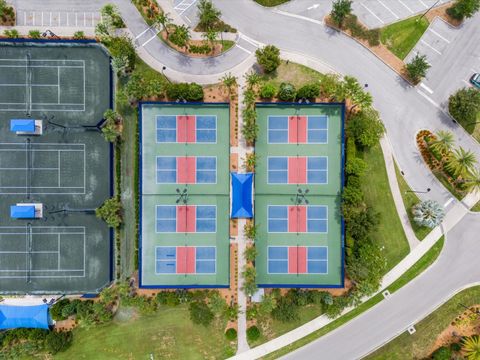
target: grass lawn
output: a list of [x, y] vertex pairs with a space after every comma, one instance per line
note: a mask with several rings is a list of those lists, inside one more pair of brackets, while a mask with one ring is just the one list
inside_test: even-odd
[[387, 272], [391, 269], [409, 253], [409, 246], [394, 204], [393, 198], [390, 191], [383, 155], [379, 143], [368, 151], [361, 151], [357, 150], [357, 156], [364, 159], [368, 166], [365, 176], [370, 176], [363, 182], [362, 186], [365, 196], [365, 201], [369, 206], [373, 207], [375, 211], [379, 213], [380, 219], [380, 224], [378, 230], [373, 235], [374, 240], [384, 247], [384, 251], [387, 262]]
[[395, 167], [396, 175], [402, 197], [404, 205], [406, 210], [413, 230], [416, 236], [420, 240], [422, 240], [433, 230], [425, 226], [420, 226], [413, 220], [412, 207], [420, 202], [420, 200], [416, 194], [410, 191], [411, 189], [400, 172], [395, 162]]
[[[315, 332], [281, 349], [271, 353], [263, 358], [264, 360], [277, 359], [321, 337], [346, 323], [377, 304], [384, 299], [383, 295], [380, 293], [360, 305], [354, 309]], [[443, 236], [432, 248], [398, 279], [387, 288], [392, 293], [398, 290], [421, 273], [436, 260], [440, 253], [444, 243], [444, 238]]]
[[222, 40], [224, 41], [219, 41], [222, 45], [222, 52], [224, 52], [228, 50], [234, 46], [235, 44], [235, 42], [230, 40]]
[[263, 6], [270, 7], [276, 6], [284, 3], [290, 1], [288, 0], [255, 0], [257, 3]]
[[286, 61], [282, 61], [280, 65], [274, 73], [270, 74], [266, 74], [262, 75], [262, 80], [266, 81], [273, 84], [278, 87], [283, 82], [288, 82], [294, 85], [297, 89], [305, 84], [321, 80], [323, 76], [322, 74], [312, 69], [302, 65], [290, 62], [287, 65]]
[[416, 44], [429, 26], [428, 20], [424, 17], [420, 20], [420, 15], [418, 15], [389, 25], [381, 29], [381, 42], [386, 45], [389, 50], [402, 60], [407, 56], [410, 51]]
[[57, 354], [56, 359], [148, 359], [152, 356], [156, 359], [222, 359], [233, 353], [226, 353], [230, 345], [223, 333], [225, 322], [218, 320], [216, 324], [208, 327], [193, 324], [189, 318], [189, 312], [186, 304], [176, 307], [161, 307], [157, 312], [147, 315], [128, 314], [128, 309], [123, 309], [127, 316], [122, 316], [123, 320], [116, 320], [106, 325], [93, 327], [86, 329], [82, 328], [74, 331], [74, 340], [72, 345], [66, 352]]
[[461, 304], [468, 306], [480, 303], [480, 286], [476, 286], [465, 290], [456, 295], [442, 306], [419, 323], [415, 325], [416, 331], [412, 336], [405, 332], [369, 356], [368, 359], [418, 359], [428, 357], [429, 351], [433, 345], [437, 336], [448, 326], [455, 317], [465, 311]]
[[476, 203], [471, 209], [471, 211], [476, 212], [480, 212], [480, 201]]
[[480, 112], [477, 114], [476, 121], [479, 122], [479, 123], [475, 123], [463, 124], [462, 122], [458, 122], [462, 127], [478, 141], [480, 142], [480, 116]]
[[[122, 78], [117, 82], [116, 103], [116, 109], [124, 118], [123, 128], [122, 157], [122, 197], [124, 208], [125, 218], [130, 220], [125, 222], [124, 226], [121, 229], [121, 244], [120, 248], [121, 254], [121, 270], [122, 276], [129, 276], [136, 268], [137, 261], [138, 257], [136, 251], [138, 242], [138, 238], [135, 209], [136, 198], [138, 194], [138, 145], [137, 128], [138, 124], [137, 113], [137, 108], [132, 106], [124, 92], [124, 87], [128, 79]], [[161, 74], [151, 68], [137, 57], [136, 64], [135, 73], [139, 73], [146, 79], [158, 78], [166, 82], [166, 78]]]
[[286, 323], [275, 320], [270, 318], [264, 321], [259, 321], [258, 326], [261, 330], [261, 337], [257, 341], [253, 342], [249, 342], [250, 347], [254, 347], [264, 343], [283, 334], [296, 328], [308, 322], [321, 315], [322, 311], [321, 306], [315, 305], [309, 305], [304, 307], [299, 308], [299, 319], [293, 322]]

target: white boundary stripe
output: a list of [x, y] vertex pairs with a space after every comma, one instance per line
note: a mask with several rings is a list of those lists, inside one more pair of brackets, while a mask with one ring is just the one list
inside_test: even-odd
[[248, 50], [237, 44], [236, 43], [236, 47], [237, 47], [245, 52], [249, 54], [253, 53], [252, 52]]
[[385, 24], [385, 22], [380, 18], [371, 10], [363, 3], [360, 3], [361, 7], [362, 6], [373, 16], [382, 24]]
[[395, 13], [380, 0], [376, 0], [386, 9], [397, 19], [399, 19], [399, 16]]
[[434, 30], [430, 27], [427, 29], [437, 36], [443, 40], [448, 43], [449, 43], [451, 42], [436, 31]]
[[419, 41], [426, 46], [428, 47], [435, 52], [440, 55], [441, 55], [443, 54], [431, 45], [422, 39]]
[[420, 83], [420, 86], [424, 89], [431, 94], [433, 94], [434, 91], [423, 83]]

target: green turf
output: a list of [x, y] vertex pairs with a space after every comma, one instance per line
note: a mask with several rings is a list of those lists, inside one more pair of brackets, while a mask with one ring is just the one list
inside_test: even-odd
[[[384, 299], [383, 295], [380, 293], [363, 303], [344, 315], [336, 319], [332, 322], [318, 330], [293, 343], [262, 358], [263, 360], [272, 359], [277, 359], [319, 338], [343, 325], [374, 306]], [[437, 241], [437, 243], [397, 280], [390, 285], [387, 289], [392, 293], [398, 290], [421, 273], [438, 258], [439, 255], [444, 243], [444, 236]]]
[[379, 143], [369, 150], [363, 151], [357, 151], [357, 155], [365, 160], [368, 165], [366, 173], [368, 177], [361, 185], [365, 195], [365, 202], [372, 207], [375, 211], [379, 213], [380, 223], [378, 230], [372, 236], [380, 246], [384, 247], [384, 252], [387, 263], [386, 271], [389, 271], [409, 253], [409, 246], [398, 215], [389, 186], [383, 155]]
[[235, 42], [230, 40], [223, 40], [222, 42], [221, 40], [222, 46], [222, 52], [224, 52], [232, 48], [235, 44]]
[[415, 234], [418, 240], [422, 240], [433, 230], [425, 226], [419, 226], [413, 219], [412, 209], [414, 205], [419, 204], [420, 200], [416, 194], [410, 191], [411, 189], [400, 172], [395, 162], [395, 168], [397, 179], [402, 197], [405, 208], [409, 218], [410, 223]]
[[263, 6], [270, 7], [271, 7], [275, 6], [280, 5], [289, 1], [290, 0], [254, 0], [259, 4]]
[[420, 359], [427, 358], [432, 347], [437, 337], [454, 319], [457, 316], [465, 311], [462, 305], [467, 306], [476, 305], [480, 296], [480, 286], [476, 286], [465, 290], [456, 295], [422, 321], [415, 325], [416, 331], [412, 336], [405, 332], [369, 356], [367, 359], [383, 359], [387, 360], [394, 359]]
[[280, 65], [275, 72], [267, 74], [262, 74], [262, 80], [273, 84], [278, 87], [283, 82], [288, 82], [294, 85], [297, 89], [308, 83], [316, 82], [321, 81], [324, 75], [314, 70], [303, 65], [291, 62], [281, 61]]
[[[142, 104], [141, 134], [142, 138], [142, 178], [141, 182], [142, 194], [142, 226], [141, 230], [142, 262], [142, 273], [141, 282], [142, 286], [188, 286], [192, 285], [227, 286], [229, 282], [229, 244], [227, 240], [229, 236], [229, 144], [229, 106], [224, 104]], [[189, 205], [203, 204], [216, 205], [217, 217], [215, 233], [186, 233], [160, 234], [156, 233], [156, 220], [155, 209], [156, 205], [175, 205], [178, 197], [175, 192], [177, 188], [188, 189], [189, 199]], [[156, 119], [157, 115], [214, 115], [217, 119], [217, 132], [216, 143], [211, 144], [193, 143], [156, 143]], [[155, 250], [156, 246], [216, 246], [216, 268], [214, 274], [156, 274]], [[156, 184], [156, 156], [209, 156], [216, 157], [216, 184]]]
[[[257, 105], [259, 132], [255, 150], [260, 159], [256, 165], [255, 188], [256, 197], [255, 206], [256, 222], [258, 229], [256, 242], [258, 251], [256, 263], [257, 275], [257, 283], [264, 286], [275, 284], [308, 285], [342, 285], [342, 234], [340, 212], [340, 201], [342, 162], [341, 156], [342, 152], [342, 107], [338, 105], [332, 105], [318, 104], [314, 106], [297, 106], [276, 104], [274, 105]], [[272, 204], [279, 205], [293, 205], [291, 198], [297, 193], [299, 188], [304, 189], [309, 189], [308, 199], [311, 204], [328, 205], [328, 234], [267, 233], [267, 207]], [[328, 144], [268, 144], [268, 117], [272, 115], [290, 116], [297, 115], [328, 115]], [[268, 274], [268, 246], [328, 246], [328, 274]], [[328, 184], [268, 184], [268, 157], [275, 156], [328, 156]]]
[[424, 17], [421, 20], [419, 15], [389, 25], [381, 29], [381, 42], [398, 57], [403, 60], [414, 47], [428, 27], [430, 22]]
[[283, 322], [273, 319], [270, 317], [263, 319], [258, 320], [258, 326], [262, 331], [261, 335], [259, 339], [253, 342], [249, 342], [250, 347], [254, 347], [264, 343], [280, 336], [314, 319], [322, 314], [321, 306], [315, 305], [307, 305], [299, 308], [298, 313], [299, 317], [297, 320], [290, 322]]
[[74, 340], [72, 345], [66, 352], [57, 354], [55, 359], [94, 359], [98, 360], [121, 359], [183, 359], [187, 360], [202, 359], [222, 359], [227, 357], [226, 348], [230, 346], [223, 333], [226, 324], [225, 320], [217, 320], [208, 327], [193, 324], [189, 318], [189, 314], [187, 305], [182, 305], [177, 307], [162, 307], [153, 314], [145, 315], [134, 315], [130, 320], [114, 321], [108, 324], [86, 328], [81, 328], [74, 331]]
[[480, 212], [480, 201], [476, 203], [471, 209], [471, 211], [476, 212]]

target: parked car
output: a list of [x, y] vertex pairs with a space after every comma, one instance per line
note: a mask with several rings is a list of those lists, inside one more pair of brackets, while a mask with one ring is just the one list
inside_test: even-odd
[[476, 87], [480, 89], [480, 73], [476, 73], [470, 78], [470, 82]]

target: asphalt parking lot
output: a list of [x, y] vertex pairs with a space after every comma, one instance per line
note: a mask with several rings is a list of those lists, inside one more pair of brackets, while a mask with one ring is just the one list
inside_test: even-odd
[[17, 25], [22, 26], [61, 27], [95, 27], [101, 20], [101, 14], [97, 11], [51, 11], [31, 10], [17, 9]]
[[197, 0], [174, 0], [173, 3], [174, 9], [183, 19], [189, 27], [194, 28], [198, 22], [197, 15]]
[[375, 28], [382, 27], [389, 24], [426, 11], [433, 6], [439, 6], [449, 1], [450, 0], [355, 0], [352, 5], [353, 11], [364, 24], [370, 28]]

